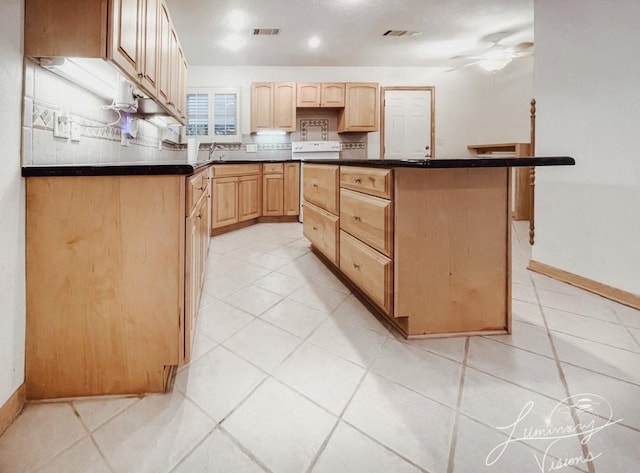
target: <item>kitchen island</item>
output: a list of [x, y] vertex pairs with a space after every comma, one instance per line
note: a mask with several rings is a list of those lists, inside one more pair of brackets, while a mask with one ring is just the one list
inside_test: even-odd
[[304, 233], [319, 256], [378, 312], [382, 314], [406, 337], [446, 336], [456, 334], [488, 334], [511, 333], [511, 219], [510, 215], [511, 167], [573, 165], [575, 161], [568, 157], [542, 158], [480, 158], [405, 160], [364, 160], [316, 161], [304, 164]]

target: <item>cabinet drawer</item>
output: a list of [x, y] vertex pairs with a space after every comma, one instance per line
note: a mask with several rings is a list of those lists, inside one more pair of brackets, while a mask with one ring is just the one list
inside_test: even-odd
[[364, 168], [347, 166], [341, 166], [340, 171], [340, 186], [373, 195], [390, 199], [392, 198], [392, 171], [389, 169]]
[[213, 176], [216, 177], [235, 176], [255, 174], [260, 174], [260, 166], [262, 166], [258, 163], [256, 164], [233, 164], [217, 165], [213, 165]]
[[339, 224], [338, 217], [306, 201], [304, 207], [303, 233], [307, 239], [334, 264], [338, 265], [338, 238]]
[[263, 166], [263, 172], [264, 174], [273, 173], [283, 173], [283, 163], [264, 163]]
[[392, 298], [393, 284], [392, 261], [347, 233], [340, 230], [340, 269], [345, 274], [382, 309], [388, 314], [392, 314]]
[[391, 201], [346, 189], [340, 189], [340, 227], [362, 241], [388, 256], [392, 256], [393, 208]]
[[311, 202], [332, 213], [338, 214], [338, 175], [339, 167], [335, 165], [314, 165], [304, 164], [303, 169], [303, 191], [305, 200]]
[[205, 170], [188, 177], [186, 185], [186, 212], [188, 216], [200, 199], [208, 190], [210, 180], [208, 170]]

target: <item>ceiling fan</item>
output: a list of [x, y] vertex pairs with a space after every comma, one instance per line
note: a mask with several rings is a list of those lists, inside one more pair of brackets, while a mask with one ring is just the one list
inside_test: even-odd
[[495, 72], [502, 69], [512, 62], [512, 60], [533, 55], [534, 43], [529, 41], [520, 43], [514, 46], [506, 46], [499, 43], [512, 34], [508, 32], [499, 32], [484, 37], [482, 40], [486, 42], [490, 42], [491, 46], [483, 52], [477, 55], [463, 55], [449, 58], [453, 60], [466, 59], [471, 61], [466, 64], [451, 69], [447, 72], [476, 65], [488, 72]]

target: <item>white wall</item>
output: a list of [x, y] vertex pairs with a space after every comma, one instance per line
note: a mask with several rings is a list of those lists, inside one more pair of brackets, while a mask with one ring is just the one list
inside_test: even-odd
[[576, 159], [576, 167], [543, 169], [538, 168], [536, 186], [536, 242], [532, 259], [640, 295], [640, 157], [638, 153], [638, 134], [640, 130], [640, 93], [638, 88], [640, 75], [640, 3], [636, 0], [622, 0], [615, 2], [615, 9], [610, 3], [599, 0], [535, 0], [535, 19], [536, 55], [534, 89], [537, 105], [537, 126], [536, 155], [570, 155]]
[[[188, 87], [224, 86], [241, 86], [242, 133], [250, 132], [250, 83], [255, 82], [337, 82], [347, 81], [378, 82], [381, 86], [436, 85], [436, 156], [441, 157], [459, 157], [468, 155], [467, 144], [502, 142], [529, 141], [529, 103], [532, 97], [532, 80], [533, 62], [531, 57], [515, 61], [502, 71], [495, 74], [486, 73], [474, 67], [445, 72], [440, 68], [410, 67], [397, 68], [381, 67], [309, 67], [191, 66], [188, 75]], [[379, 158], [379, 133], [369, 133], [368, 140], [369, 158]]]
[[0, 406], [7, 400], [24, 381], [25, 304], [24, 227], [25, 210], [24, 195], [24, 181], [20, 176], [20, 145], [21, 123], [22, 73], [22, 50], [23, 0], [3, 0], [0, 4], [0, 203]]

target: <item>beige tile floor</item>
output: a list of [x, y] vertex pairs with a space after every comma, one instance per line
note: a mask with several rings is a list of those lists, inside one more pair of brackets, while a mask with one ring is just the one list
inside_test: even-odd
[[[207, 278], [199, 315], [193, 361], [179, 371], [172, 394], [31, 404], [0, 439], [0, 473], [90, 473], [307, 472], [496, 472], [519, 473], [552, 471], [637, 472], [640, 456], [640, 312], [525, 270], [529, 252], [526, 224], [514, 224], [513, 265], [513, 335], [407, 341], [377, 319], [310, 253], [299, 224], [263, 224], [212, 239]], [[592, 458], [591, 462], [565, 466], [570, 458]], [[552, 427], [565, 434], [565, 439], [548, 438]], [[575, 437], [576, 421], [583, 427], [583, 437]]]

